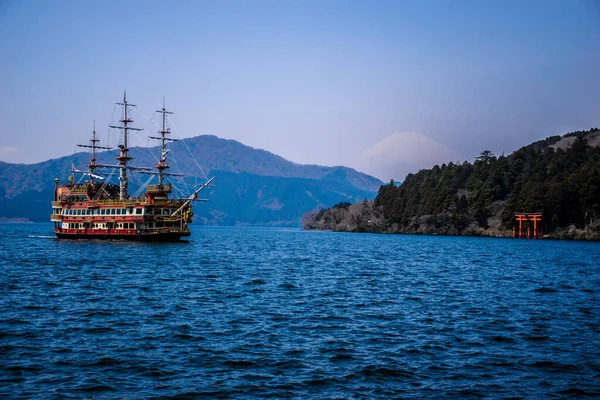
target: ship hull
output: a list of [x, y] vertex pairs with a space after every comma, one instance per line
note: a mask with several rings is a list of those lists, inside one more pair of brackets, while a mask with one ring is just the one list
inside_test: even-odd
[[59, 239], [84, 240], [110, 240], [129, 241], [152, 242], [176, 242], [181, 241], [183, 237], [190, 236], [190, 232], [167, 232], [129, 235], [107, 234], [96, 234], [88, 233], [84, 234], [78, 233], [63, 233], [55, 232], [56, 237]]

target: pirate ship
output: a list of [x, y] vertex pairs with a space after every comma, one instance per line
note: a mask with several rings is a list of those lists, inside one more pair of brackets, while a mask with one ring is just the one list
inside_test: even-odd
[[[190, 235], [189, 225], [192, 221], [192, 202], [198, 199], [198, 193], [210, 185], [214, 176], [198, 187], [187, 197], [178, 198], [170, 197], [174, 187], [168, 177], [183, 175], [165, 172], [169, 167], [167, 160], [167, 144], [177, 140], [170, 137], [170, 131], [166, 123], [167, 115], [172, 113], [165, 109], [164, 102], [161, 110], [156, 111], [162, 115], [162, 128], [159, 132], [160, 136], [149, 137], [160, 141], [161, 156], [154, 168], [138, 167], [129, 164], [132, 159], [129, 155], [128, 140], [129, 131], [142, 130], [133, 126], [129, 111], [134, 105], [127, 102], [126, 93], [122, 101], [116, 104], [122, 107], [122, 117], [117, 124], [109, 127], [121, 130], [121, 140], [118, 148], [117, 165], [97, 164], [96, 155], [98, 150], [107, 150], [111, 148], [98, 145], [95, 128], [89, 145], [78, 145], [91, 150], [91, 158], [87, 166], [88, 170], [84, 171], [73, 168], [66, 184], [60, 184], [56, 178], [51, 218], [57, 238], [80, 239], [114, 239], [144, 241], [178, 241], [182, 238]], [[128, 191], [128, 171], [158, 176], [157, 183], [145, 185], [143, 194], [139, 197], [131, 196]], [[97, 170], [119, 172], [119, 184], [111, 184], [107, 176]], [[87, 179], [82, 183], [75, 183], [75, 173]]]

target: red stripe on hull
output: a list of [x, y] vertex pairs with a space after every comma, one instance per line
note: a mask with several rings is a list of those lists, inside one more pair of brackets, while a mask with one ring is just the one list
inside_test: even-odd
[[55, 232], [58, 239], [90, 240], [117, 240], [140, 241], [171, 242], [181, 241], [181, 237], [190, 236], [190, 232], [169, 232], [151, 233], [129, 234], [110, 234], [88, 233], [73, 233]]

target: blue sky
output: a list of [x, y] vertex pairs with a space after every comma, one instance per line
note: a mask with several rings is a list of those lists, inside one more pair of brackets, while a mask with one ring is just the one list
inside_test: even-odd
[[[471, 160], [483, 149], [508, 153], [527, 143], [547, 136], [600, 125], [600, 4], [596, 1], [355, 1], [118, 1], [0, 1], [0, 105], [1, 161], [30, 163], [73, 153], [75, 143], [87, 140], [95, 119], [100, 136], [106, 139], [114, 104], [126, 88], [129, 98], [144, 115], [151, 115], [165, 95], [182, 137], [208, 133], [274, 152], [294, 162], [350, 166], [384, 179], [402, 180], [406, 173], [447, 161]], [[133, 137], [133, 144], [145, 144]]]

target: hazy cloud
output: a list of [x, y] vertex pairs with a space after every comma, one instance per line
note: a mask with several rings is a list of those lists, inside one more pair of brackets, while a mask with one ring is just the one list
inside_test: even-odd
[[397, 132], [385, 138], [366, 149], [360, 155], [360, 169], [381, 179], [387, 181], [392, 178], [402, 182], [408, 173], [414, 173], [423, 168], [430, 168], [437, 164], [460, 161], [462, 157], [456, 151], [441, 143], [436, 141], [421, 133], [409, 132]]
[[12, 146], [3, 146], [5, 147], [0, 146], [0, 156], [8, 155], [12, 154], [17, 153], [19, 152], [19, 148]]

